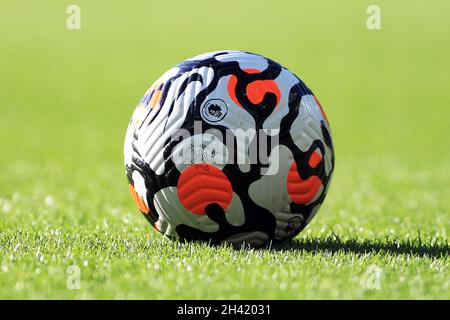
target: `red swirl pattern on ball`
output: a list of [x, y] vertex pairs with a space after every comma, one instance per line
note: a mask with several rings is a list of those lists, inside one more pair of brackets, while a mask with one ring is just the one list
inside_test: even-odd
[[312, 168], [316, 168], [318, 164], [322, 161], [322, 157], [319, 150], [315, 150], [311, 155], [308, 161], [308, 165]]
[[[274, 80], [256, 80], [251, 82], [246, 86], [245, 93], [251, 103], [255, 105], [260, 104], [263, 100], [266, 93], [274, 93], [277, 99], [276, 105], [278, 105], [281, 99], [281, 92], [278, 86]], [[239, 79], [233, 74], [228, 81], [227, 88], [228, 93], [231, 98], [238, 106], [242, 107], [242, 105], [239, 101], [236, 96], [236, 86]], [[260, 70], [249, 68], [247, 68], [242, 70], [248, 74], [254, 74], [261, 73]]]
[[288, 174], [287, 181], [287, 190], [290, 197], [293, 202], [297, 204], [306, 204], [312, 201], [320, 189], [322, 183], [318, 176], [314, 175], [304, 180], [300, 176], [297, 169], [297, 165], [295, 161], [293, 161]]
[[233, 193], [231, 183], [223, 172], [216, 167], [210, 164], [194, 164], [183, 170], [178, 180], [177, 187], [178, 196], [182, 205], [188, 210], [195, 214], [202, 215], [206, 214], [205, 209], [208, 204], [216, 203], [224, 209], [226, 209], [231, 202]]

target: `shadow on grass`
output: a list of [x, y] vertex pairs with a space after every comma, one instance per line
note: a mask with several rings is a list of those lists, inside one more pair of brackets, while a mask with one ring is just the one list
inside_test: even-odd
[[313, 253], [322, 252], [336, 253], [340, 252], [360, 254], [375, 253], [383, 253], [393, 255], [398, 255], [405, 254], [424, 257], [442, 258], [449, 255], [450, 249], [447, 241], [441, 239], [439, 242], [423, 243], [420, 238], [416, 239], [382, 239], [378, 240], [362, 239], [347, 239], [343, 240], [338, 237], [328, 237], [324, 238], [316, 237], [295, 239], [289, 242], [273, 245], [271, 250], [300, 251], [305, 251]]

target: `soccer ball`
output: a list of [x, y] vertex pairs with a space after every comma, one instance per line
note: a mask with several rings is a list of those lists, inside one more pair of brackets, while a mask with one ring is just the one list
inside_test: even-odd
[[299, 78], [276, 62], [256, 54], [240, 51], [217, 51], [190, 58], [167, 71], [152, 85], [137, 105], [126, 133], [124, 150], [125, 166], [131, 194], [139, 209], [155, 229], [168, 237], [185, 241], [202, 240], [213, 244], [230, 243], [235, 246], [246, 244], [256, 247], [293, 238], [308, 224], [318, 211], [327, 193], [334, 167], [334, 154], [329, 122], [318, 100]]

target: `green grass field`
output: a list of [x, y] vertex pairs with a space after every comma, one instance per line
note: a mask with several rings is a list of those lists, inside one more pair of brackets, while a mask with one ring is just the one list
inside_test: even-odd
[[[1, 1], [0, 9], [0, 298], [69, 298], [206, 299], [229, 298], [270, 299], [375, 298], [450, 299], [450, 283], [448, 234], [450, 230], [450, 78], [450, 36], [449, 3], [445, 1], [263, 1], [253, 2], [169, 1], [133, 1], [122, 4], [103, 1]], [[332, 126], [336, 156], [336, 169], [328, 197], [312, 223], [290, 244], [268, 250], [236, 250], [226, 247], [174, 243], [155, 233], [135, 207], [128, 190], [122, 160], [123, 137], [134, 107], [150, 84], [166, 69], [190, 56], [219, 49], [240, 49], [261, 54], [278, 61], [300, 76], [321, 100]], [[73, 3], [81, 7], [81, 30], [70, 31], [66, 27], [66, 7]], [[382, 30], [368, 30], [366, 8], [374, 2], [381, 7]], [[73, 275], [71, 265], [80, 270], [80, 289], [66, 285]]]

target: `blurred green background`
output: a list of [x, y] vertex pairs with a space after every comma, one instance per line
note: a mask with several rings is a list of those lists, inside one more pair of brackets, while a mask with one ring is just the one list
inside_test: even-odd
[[[0, 9], [0, 297], [10, 298], [449, 298], [448, 243], [450, 200], [450, 78], [450, 4], [446, 1], [323, 1], [133, 1], [113, 3], [108, 1], [1, 1]], [[151, 83], [167, 69], [187, 58], [205, 52], [223, 49], [238, 49], [258, 53], [280, 62], [304, 80], [322, 102], [332, 126], [336, 157], [336, 169], [330, 192], [319, 214], [297, 240], [296, 248], [277, 251], [235, 252], [227, 248], [213, 249], [198, 245], [174, 245], [154, 233], [137, 211], [129, 195], [122, 162], [122, 148], [125, 131], [134, 107]], [[381, 289], [369, 290], [359, 283], [370, 265], [382, 268]], [[66, 268], [74, 263], [82, 268], [81, 290], [68, 290]], [[372, 3], [381, 7], [381, 30], [368, 30], [366, 9]], [[68, 30], [66, 9], [72, 3], [81, 8], [81, 30]], [[184, 272], [187, 264], [193, 270], [191, 276]]]

